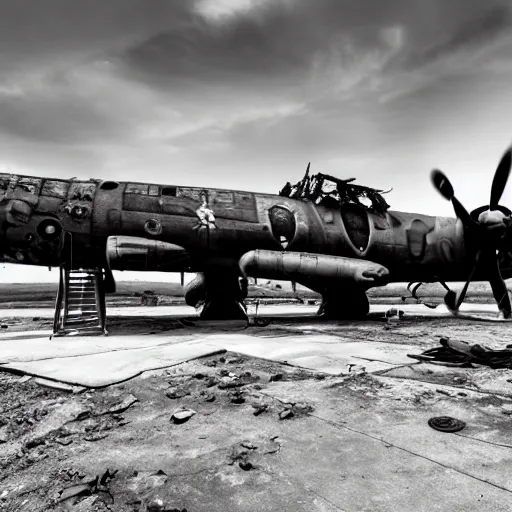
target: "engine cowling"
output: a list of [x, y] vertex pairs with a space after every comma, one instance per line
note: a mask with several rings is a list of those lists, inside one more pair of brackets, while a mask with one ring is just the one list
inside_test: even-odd
[[108, 238], [107, 242], [106, 253], [107, 261], [111, 270], [142, 271], [156, 271], [179, 272], [188, 270], [190, 262], [189, 254], [184, 247], [166, 242], [144, 238], [124, 236], [114, 236]]
[[385, 284], [389, 271], [382, 265], [366, 260], [327, 255], [296, 252], [287, 252], [264, 250], [254, 250], [243, 255], [239, 262], [242, 272], [247, 276], [281, 280], [292, 280], [301, 281], [301, 277], [326, 282], [336, 282], [345, 281], [368, 288]]

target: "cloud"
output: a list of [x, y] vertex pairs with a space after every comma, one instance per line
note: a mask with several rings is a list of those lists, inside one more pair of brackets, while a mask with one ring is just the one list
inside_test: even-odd
[[[512, 39], [509, 35], [510, 9], [502, 0], [429, 0], [314, 0], [108, 0], [0, 1], [0, 147], [3, 166], [33, 174], [83, 175], [170, 181], [275, 190], [312, 159], [317, 169], [330, 172], [343, 162], [349, 175], [355, 169], [367, 181], [391, 181], [378, 173], [395, 173], [406, 184], [415, 182], [402, 169], [425, 174], [444, 151], [456, 153], [480, 128], [494, 134], [505, 130], [507, 85], [512, 77]], [[489, 155], [502, 139], [488, 137]]]
[[497, 3], [488, 7], [482, 12], [480, 12], [461, 24], [452, 31], [448, 33], [445, 39], [433, 45], [424, 51], [423, 55], [414, 55], [414, 59], [413, 66], [421, 66], [437, 60], [445, 56], [464, 50], [471, 50], [478, 49], [479, 46], [486, 46], [495, 39], [504, 34], [512, 27], [512, 10], [511, 6], [504, 3]]

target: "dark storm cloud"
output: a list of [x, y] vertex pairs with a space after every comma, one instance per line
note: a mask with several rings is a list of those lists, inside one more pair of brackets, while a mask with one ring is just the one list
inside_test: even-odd
[[474, 48], [478, 49], [479, 46], [487, 44], [502, 35], [512, 28], [512, 8], [509, 4], [499, 3], [486, 7], [456, 28], [451, 32], [445, 35], [445, 39], [439, 43], [434, 45], [429, 48], [422, 54], [412, 55], [410, 65], [415, 66], [424, 65], [430, 62], [434, 61], [458, 51], [470, 48]]
[[[78, 143], [86, 144], [104, 142], [127, 135], [130, 123], [123, 111], [122, 100], [115, 101], [117, 91], [112, 88], [123, 84], [112, 79], [112, 75], [94, 67], [97, 60], [106, 59], [163, 28], [178, 24], [189, 15], [193, 2], [161, 0], [88, 0], [84, 2], [69, 0], [0, 0], [0, 132], [29, 140], [51, 143]], [[101, 80], [107, 78], [102, 89]], [[94, 77], [97, 83], [91, 83]]]
[[[17, 66], [21, 67], [28, 62], [33, 63], [42, 57], [56, 58], [74, 52], [103, 51], [118, 43], [129, 44], [173, 23], [178, 23], [182, 16], [187, 15], [193, 2], [161, 0], [84, 0], [0, 0], [0, 43], [2, 50], [0, 57], [2, 65]], [[23, 59], [23, 63], [16, 60]]]
[[[493, 39], [509, 37], [504, 29], [511, 20], [503, 0], [163, 0], [0, 0], [0, 145], [4, 159], [32, 168], [39, 158], [45, 170], [54, 167], [85, 169], [93, 164], [90, 175], [120, 172], [140, 177], [141, 168], [167, 177], [169, 162], [195, 173], [195, 182], [218, 179], [209, 170], [215, 167], [229, 187], [232, 180], [258, 180], [257, 173], [238, 171], [270, 162], [325, 158], [356, 157], [369, 154], [379, 159], [387, 150], [403, 153], [439, 129], [438, 116], [457, 118], [473, 102], [479, 83], [473, 76], [484, 73], [477, 64], [493, 61], [492, 56], [459, 59], [468, 48], [476, 55]], [[501, 62], [508, 62], [510, 54], [502, 51]], [[421, 97], [407, 96], [409, 91], [421, 91]], [[392, 103], [382, 100], [392, 94]]]
[[356, 2], [349, 0], [297, 0], [293, 1], [273, 0], [224, 22], [215, 23], [205, 18], [190, 16], [187, 22], [162, 31], [126, 52], [126, 60], [129, 67], [143, 71], [157, 82], [167, 84], [209, 80], [213, 83], [250, 80], [267, 83], [280, 77], [297, 76], [308, 69], [314, 58], [336, 48], [354, 44], [359, 51], [370, 51], [383, 45], [382, 29], [395, 25], [405, 27], [409, 43], [403, 49], [403, 61], [421, 65], [469, 45], [477, 45], [501, 33], [510, 23], [510, 7], [501, 0], [453, 0], [449, 2], [416, 0], [360, 0]]
[[408, 4], [402, 0], [392, 0], [385, 9], [383, 3], [372, 0], [363, 0], [356, 3], [345, 0], [319, 0], [312, 2], [301, 0], [294, 1], [276, 0], [256, 7], [249, 12], [219, 23], [197, 16], [190, 18], [189, 22], [162, 32], [135, 46], [125, 54], [128, 66], [143, 70], [150, 75], [156, 75], [156, 79], [169, 83], [190, 80], [232, 81], [237, 79], [270, 82], [277, 77], [288, 77], [295, 72], [301, 72], [307, 69], [315, 55], [329, 50], [329, 45], [341, 45], [342, 39], [356, 33], [361, 44], [376, 44], [375, 30], [367, 24], [383, 25], [397, 18], [400, 6]]

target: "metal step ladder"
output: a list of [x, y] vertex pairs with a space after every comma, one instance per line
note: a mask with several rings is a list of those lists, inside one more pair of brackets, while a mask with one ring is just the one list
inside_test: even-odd
[[53, 336], [90, 335], [107, 335], [104, 276], [102, 268], [69, 268], [64, 261], [60, 268], [60, 278], [55, 310]]

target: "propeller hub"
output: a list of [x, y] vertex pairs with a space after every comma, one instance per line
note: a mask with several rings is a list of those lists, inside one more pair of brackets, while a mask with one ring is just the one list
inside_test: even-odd
[[487, 210], [479, 214], [478, 219], [479, 224], [484, 227], [493, 229], [500, 226], [505, 226], [504, 220], [507, 216], [503, 212], [499, 210]]

